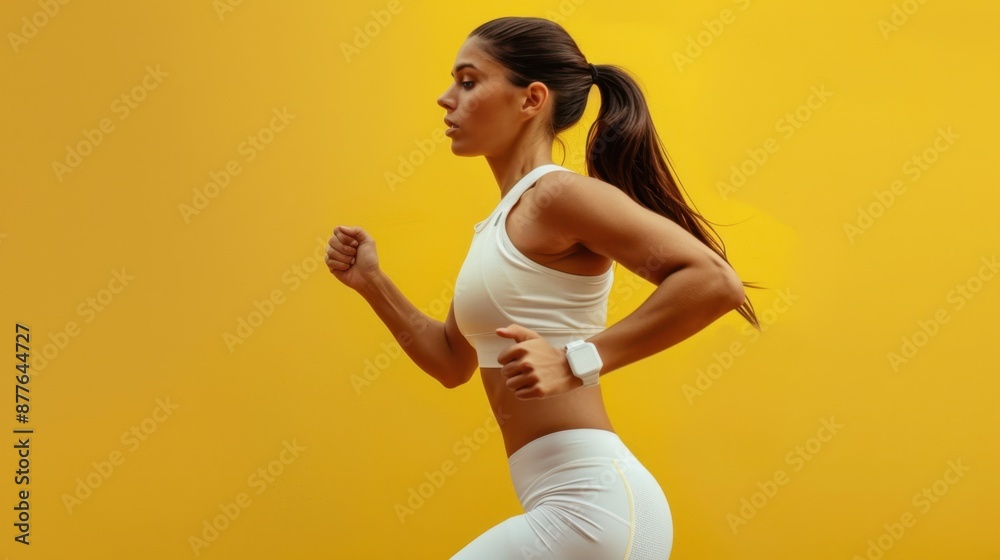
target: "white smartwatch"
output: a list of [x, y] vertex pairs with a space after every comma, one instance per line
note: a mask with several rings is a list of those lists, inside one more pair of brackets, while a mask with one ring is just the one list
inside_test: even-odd
[[597, 385], [599, 381], [599, 376], [603, 363], [595, 345], [592, 343], [581, 340], [574, 340], [565, 345], [566, 356], [572, 373], [583, 381], [584, 386], [590, 386]]

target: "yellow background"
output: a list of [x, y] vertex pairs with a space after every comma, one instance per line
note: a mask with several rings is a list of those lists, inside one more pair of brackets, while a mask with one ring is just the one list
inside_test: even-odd
[[[483, 159], [456, 158], [439, 138], [444, 112], [436, 103], [464, 37], [478, 24], [503, 14], [544, 16], [564, 24], [592, 62], [624, 65], [640, 77], [668, 152], [695, 206], [717, 224], [739, 274], [769, 289], [748, 291], [766, 329], [756, 337], [734, 312], [676, 347], [614, 372], [602, 380], [614, 427], [662, 484], [675, 515], [674, 558], [1000, 558], [992, 533], [999, 486], [996, 340], [1000, 282], [982, 263], [1000, 253], [995, 174], [1000, 80], [999, 6], [983, 1], [717, 2], [564, 0], [496, 4], [399, 1], [324, 2], [210, 2], [68, 2], [47, 18], [52, 1], [10, 0], [0, 7], [2, 102], [0, 252], [6, 363], [13, 367], [15, 323], [31, 326], [30, 422], [15, 422], [13, 374], [0, 386], [0, 527], [0, 558], [446, 558], [491, 526], [520, 511], [479, 379], [447, 391], [413, 365], [362, 298], [333, 279], [322, 263], [322, 247], [335, 225], [362, 225], [376, 240], [382, 266], [416, 306], [443, 321], [473, 228], [498, 202], [498, 189]], [[30, 427], [30, 546], [15, 543], [17, 440], [11, 430]], [[621, 319], [652, 291], [651, 285], [618, 266], [608, 324]], [[448, 459], [458, 468], [402, 523], [395, 508]], [[779, 147], [735, 192], [719, 188], [733, 171], [769, 141]], [[52, 169], [102, 121], [114, 126], [69, 173]], [[567, 133], [567, 166], [582, 171], [583, 135], [600, 102], [596, 90], [581, 125]], [[401, 158], [417, 162], [403, 182], [390, 185], [385, 173], [400, 173]], [[239, 167], [224, 189], [205, 187], [229, 165]], [[907, 340], [921, 346], [906, 363], [892, 362]], [[243, 341], [228, 344], [243, 319], [257, 324]], [[854, 236], [860, 210], [878, 214]], [[935, 160], [917, 177], [913, 157]], [[243, 143], [253, 134], [264, 149], [253, 154]], [[786, 115], [798, 111], [801, 127], [789, 129]], [[205, 525], [225, 526], [208, 540]], [[197, 214], [183, 212], [205, 194]], [[190, 537], [207, 538], [196, 553]], [[780, 470], [786, 484], [768, 486]]]

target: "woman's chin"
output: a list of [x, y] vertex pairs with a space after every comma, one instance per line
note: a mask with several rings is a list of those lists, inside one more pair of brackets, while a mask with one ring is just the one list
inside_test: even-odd
[[457, 142], [453, 140], [451, 146], [451, 150], [454, 155], [466, 157], [472, 157], [480, 155], [480, 153], [463, 144], [462, 142]]

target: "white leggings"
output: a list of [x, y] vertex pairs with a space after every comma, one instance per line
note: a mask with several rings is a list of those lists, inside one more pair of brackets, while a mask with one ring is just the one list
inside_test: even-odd
[[453, 556], [452, 560], [667, 560], [673, 543], [673, 522], [667, 499], [654, 477], [633, 455], [615, 432], [590, 428], [562, 430], [539, 437], [515, 452], [508, 460], [515, 491], [526, 513], [510, 517], [488, 530]]

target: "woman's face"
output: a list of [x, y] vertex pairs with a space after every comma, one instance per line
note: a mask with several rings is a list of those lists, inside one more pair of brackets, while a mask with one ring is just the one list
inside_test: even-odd
[[487, 156], [502, 154], [513, 142], [523, 124], [524, 116], [519, 110], [523, 101], [525, 88], [519, 88], [510, 83], [505, 76], [503, 67], [480, 49], [478, 37], [469, 37], [459, 51], [452, 72], [455, 80], [438, 99], [438, 104], [447, 110], [445, 119], [449, 127], [445, 134], [452, 139], [452, 152], [457, 155], [470, 156], [482, 155]]

